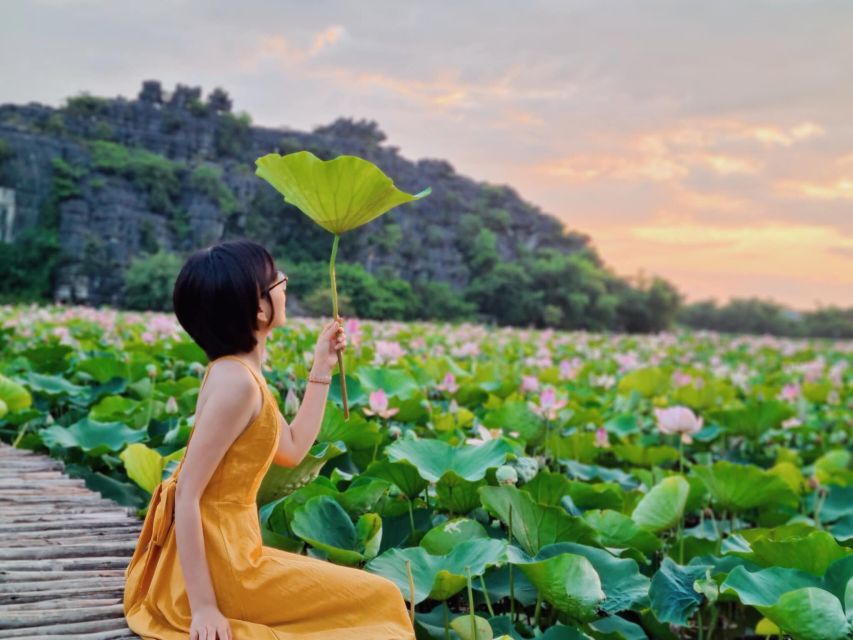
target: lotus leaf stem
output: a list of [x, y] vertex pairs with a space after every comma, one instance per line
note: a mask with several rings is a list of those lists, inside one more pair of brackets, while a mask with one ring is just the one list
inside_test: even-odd
[[[335, 234], [332, 249], [329, 266], [330, 282], [332, 295], [333, 313], [333, 319], [337, 320], [339, 316], [338, 311], [338, 302], [336, 286], [335, 267], [335, 261], [340, 238], [339, 234]], [[341, 393], [345, 422], [349, 417], [349, 411], [343, 357], [341, 351], [337, 349], [337, 359], [338, 363]]]

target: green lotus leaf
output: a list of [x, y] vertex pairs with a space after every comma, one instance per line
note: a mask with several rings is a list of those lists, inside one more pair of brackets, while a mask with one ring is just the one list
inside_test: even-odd
[[625, 499], [624, 492], [618, 484], [612, 483], [590, 483], [574, 481], [570, 481], [568, 485], [568, 494], [579, 509], [583, 510], [600, 508], [601, 509], [608, 508], [616, 510], [622, 510]]
[[365, 475], [359, 475], [352, 480], [346, 489], [335, 497], [349, 514], [358, 515], [374, 510], [380, 500], [389, 493], [391, 484], [386, 480]]
[[771, 429], [779, 428], [782, 422], [794, 414], [794, 409], [787, 403], [774, 399], [765, 401], [750, 400], [745, 407], [737, 409], [730, 409], [714, 412], [710, 415], [714, 421], [722, 425], [727, 431], [752, 438], [757, 438], [762, 434]]
[[596, 530], [603, 545], [607, 547], [626, 548], [636, 549], [646, 555], [650, 555], [660, 548], [661, 542], [659, 538], [648, 530], [642, 528], [628, 516], [612, 510], [591, 510], [583, 513], [583, 518]]
[[796, 569], [821, 577], [830, 565], [841, 558], [853, 554], [853, 552], [839, 545], [831, 534], [825, 531], [812, 531], [806, 535], [794, 537], [783, 537], [779, 532], [771, 530], [765, 535], [760, 536], [750, 542], [751, 552], [734, 552], [734, 555], [750, 560], [761, 566], [775, 566]]
[[140, 402], [123, 396], [113, 395], [103, 396], [103, 398], [90, 408], [89, 415], [93, 420], [105, 422], [110, 421], [129, 421], [130, 416], [140, 407]]
[[130, 478], [148, 492], [152, 494], [162, 480], [163, 470], [166, 464], [162, 455], [158, 452], [141, 443], [134, 443], [127, 446], [118, 456], [124, 463], [127, 474]]
[[665, 372], [658, 367], [649, 367], [647, 368], [637, 369], [628, 373], [620, 379], [617, 387], [620, 394], [627, 394], [632, 391], [636, 391], [645, 397], [651, 397], [659, 394], [667, 389], [669, 378]]
[[678, 450], [672, 447], [664, 445], [660, 446], [643, 446], [636, 444], [618, 444], [613, 446], [613, 451], [617, 459], [627, 462], [632, 465], [647, 467], [658, 466], [673, 462], [678, 460], [679, 456]]
[[586, 622], [596, 618], [599, 605], [603, 602], [606, 596], [602, 589], [601, 580], [592, 563], [585, 556], [567, 552], [559, 552], [558, 545], [552, 545], [553, 555], [544, 553], [533, 558], [527, 557], [512, 546], [508, 550], [510, 561], [519, 566], [523, 572], [539, 591], [542, 597], [575, 621]]
[[[583, 556], [591, 563], [600, 580], [601, 586], [606, 598], [600, 605], [601, 610], [611, 614], [630, 609], [639, 609], [648, 606], [649, 578], [640, 573], [638, 564], [632, 559], [617, 558], [606, 550], [575, 543], [562, 542], [544, 546], [532, 561], [539, 561], [566, 553]], [[513, 548], [508, 553], [511, 562], [518, 563], [525, 558], [520, 557], [517, 549]]]
[[805, 588], [784, 593], [775, 605], [768, 607], [756, 607], [782, 630], [790, 634], [794, 640], [847, 640], [853, 635], [853, 624], [846, 619], [841, 603], [829, 593], [821, 589]]
[[271, 502], [294, 491], [300, 487], [305, 485], [318, 475], [319, 471], [327, 461], [346, 452], [346, 445], [340, 441], [333, 442], [319, 442], [313, 445], [308, 453], [296, 467], [285, 467], [275, 464], [271, 464], [258, 490], [257, 499], [258, 506]]
[[451, 470], [444, 473], [436, 484], [436, 493], [440, 506], [452, 513], [459, 514], [466, 514], [480, 506], [480, 497], [477, 491], [479, 487], [486, 485], [486, 480], [468, 481]]
[[355, 375], [367, 391], [383, 390], [388, 398], [406, 398], [417, 392], [420, 388], [417, 382], [408, 371], [399, 368], [383, 367], [360, 367]]
[[394, 462], [405, 460], [416, 466], [422, 478], [435, 483], [447, 472], [452, 471], [469, 482], [484, 479], [487, 468], [501, 466], [505, 461], [506, 455], [512, 451], [511, 446], [502, 439], [495, 439], [478, 446], [466, 445], [455, 447], [443, 441], [423, 438], [398, 440], [386, 447], [385, 452], [389, 459]]
[[273, 152], [256, 159], [256, 174], [267, 181], [284, 196], [285, 201], [297, 207], [319, 225], [331, 233], [338, 235], [362, 226], [396, 206], [422, 198], [431, 192], [430, 187], [412, 196], [396, 188], [392, 180], [371, 162], [355, 156], [343, 155], [324, 162], [309, 151], [300, 151], [282, 156]]
[[595, 435], [590, 432], [576, 432], [564, 437], [557, 430], [553, 430], [545, 439], [545, 448], [552, 457], [561, 461], [569, 460], [587, 463], [594, 461], [602, 450], [595, 446]]
[[54, 344], [43, 344], [26, 349], [15, 354], [29, 361], [31, 370], [44, 373], [59, 374], [65, 372], [68, 368], [70, 358], [68, 357], [76, 350], [68, 345], [52, 343]]
[[309, 499], [302, 508], [295, 512], [291, 525], [293, 532], [314, 547], [325, 552], [331, 561], [347, 565], [355, 565], [370, 555], [367, 548], [371, 544], [370, 551], [374, 553], [378, 547], [377, 535], [381, 536], [381, 519], [375, 514], [364, 514], [370, 518], [361, 517], [357, 526], [353, 525], [351, 518], [335, 499], [323, 494]]
[[608, 616], [608, 617], [589, 623], [590, 628], [602, 635], [596, 637], [617, 640], [648, 640], [649, 636], [645, 632], [642, 627], [619, 616]]
[[47, 395], [68, 395], [74, 397], [84, 393], [87, 387], [74, 384], [62, 377], [57, 375], [46, 375], [40, 374], [30, 371], [27, 377], [29, 388]]
[[91, 456], [99, 456], [105, 453], [123, 450], [129, 444], [147, 439], [147, 433], [143, 430], [135, 430], [120, 422], [98, 422], [87, 417], [67, 427], [54, 424], [44, 429], [40, 433], [43, 443], [49, 447], [60, 446], [66, 448], [78, 447]]
[[815, 474], [820, 482], [824, 484], [828, 484], [846, 486], [853, 482], [853, 473], [850, 468], [853, 455], [850, 451], [839, 449], [829, 451], [816, 460], [814, 466]]
[[408, 461], [392, 462], [385, 460], [379, 460], [370, 464], [365, 471], [366, 475], [383, 479], [393, 483], [405, 494], [408, 499], [412, 500], [420, 494], [429, 483], [419, 476], [417, 467]]
[[631, 518], [641, 527], [650, 531], [656, 532], [668, 529], [677, 524], [683, 514], [691, 486], [683, 476], [671, 476], [664, 479], [652, 488], [640, 501], [634, 509]]
[[[376, 422], [366, 420], [364, 416], [359, 413], [351, 414], [349, 420], [345, 420], [343, 410], [335, 404], [327, 402], [320, 431], [317, 436], [317, 442], [329, 442], [340, 441], [344, 443], [348, 450], [369, 449], [371, 450], [383, 441], [383, 435], [380, 431], [380, 425]], [[355, 404], [352, 394], [349, 398], [351, 403]]]
[[782, 462], [777, 462], [774, 466], [766, 471], [771, 474], [776, 476], [783, 480], [795, 494], [800, 495], [804, 489], [804, 477], [800, 469], [794, 463], [784, 461]]
[[540, 504], [555, 506], [559, 506], [563, 497], [568, 494], [571, 483], [563, 474], [550, 471], [543, 469], [530, 481], [521, 486], [521, 490], [530, 494], [534, 501]]
[[510, 401], [504, 403], [499, 407], [488, 412], [482, 420], [484, 426], [491, 428], [500, 428], [506, 431], [517, 431], [524, 440], [531, 445], [536, 445], [540, 444], [544, 435], [544, 424], [541, 418], [533, 412], [525, 402]]
[[446, 521], [430, 529], [420, 541], [420, 545], [433, 555], [443, 555], [450, 552], [458, 544], [466, 540], [490, 538], [487, 531], [478, 521], [467, 518], [455, 518]]
[[512, 511], [512, 531], [513, 539], [519, 542], [529, 555], [534, 556], [546, 545], [558, 542], [575, 542], [592, 545], [598, 545], [599, 541], [595, 530], [581, 518], [569, 515], [563, 508], [537, 504], [528, 493], [511, 486], [485, 486], [478, 489], [483, 505], [498, 516], [503, 523], [509, 526], [510, 507]]
[[462, 542], [446, 555], [432, 555], [422, 547], [392, 548], [365, 564], [365, 569], [383, 576], [395, 582], [406, 599], [411, 601], [408, 578], [405, 561], [410, 560], [414, 584], [414, 599], [416, 604], [428, 598], [442, 601], [456, 594], [466, 586], [465, 567], [469, 568], [472, 578], [481, 575], [487, 567], [506, 561], [506, 540], [486, 539], [475, 539]]
[[735, 592], [743, 604], [753, 606], [781, 629], [796, 639], [840, 640], [853, 630], [844, 614], [842, 586], [853, 580], [853, 559], [845, 558], [833, 564], [824, 579], [794, 569], [774, 567], [751, 572], [744, 567], [735, 567], [720, 586], [720, 592]]
[[23, 386], [6, 376], [0, 375], [0, 400], [2, 400], [10, 411], [17, 411], [28, 408], [32, 405], [32, 398], [30, 392]]
[[757, 507], [785, 506], [795, 508], [799, 501], [797, 496], [781, 478], [753, 465], [732, 463], [725, 461], [718, 461], [711, 467], [695, 465], [692, 471], [704, 481], [714, 501], [720, 508], [732, 511], [742, 511]]
[[124, 361], [114, 357], [101, 356], [80, 361], [76, 366], [76, 370], [84, 372], [88, 374], [99, 383], [103, 384], [116, 377], [128, 380], [131, 376], [129, 364]]
[[736, 593], [743, 604], [754, 606], [772, 606], [785, 592], [807, 587], [823, 588], [823, 580], [819, 577], [794, 569], [779, 567], [773, 567], [756, 571], [750, 571], [743, 566], [738, 566], [729, 572], [719, 589], [721, 593], [730, 590]]
[[493, 640], [494, 636], [492, 629], [488, 621], [484, 618], [475, 615], [465, 614], [455, 618], [450, 622], [450, 626], [457, 634], [461, 640]]
[[649, 593], [651, 608], [655, 616], [660, 622], [686, 625], [688, 620], [705, 597], [693, 589], [695, 581], [706, 577], [706, 571], [712, 565], [699, 564], [695, 565], [681, 566], [672, 561], [670, 557], [665, 557], [659, 569], [652, 578]]

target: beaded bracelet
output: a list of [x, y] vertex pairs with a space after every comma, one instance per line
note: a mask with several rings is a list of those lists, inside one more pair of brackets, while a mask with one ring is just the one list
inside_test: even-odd
[[330, 384], [332, 376], [330, 375], [325, 376], [321, 377], [316, 377], [316, 374], [311, 374], [308, 378], [308, 382], [315, 382], [323, 384]]

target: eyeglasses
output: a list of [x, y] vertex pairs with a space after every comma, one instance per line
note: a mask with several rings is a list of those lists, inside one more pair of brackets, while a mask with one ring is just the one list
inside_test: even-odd
[[289, 277], [280, 271], [277, 271], [277, 276], [279, 280], [265, 290], [265, 293], [269, 293], [272, 289], [280, 284], [285, 283], [284, 291], [286, 291], [286, 283]]

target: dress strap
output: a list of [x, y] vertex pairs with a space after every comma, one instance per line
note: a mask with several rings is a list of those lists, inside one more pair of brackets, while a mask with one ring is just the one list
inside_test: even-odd
[[[213, 363], [226, 358], [236, 360], [246, 367], [258, 383], [261, 388], [262, 394], [262, 403], [265, 389], [268, 392], [266, 385], [258, 376], [254, 370], [239, 357], [231, 355], [226, 355], [211, 360], [208, 364], [199, 389], [199, 395], [203, 387], [212, 368]], [[178, 473], [183, 465], [191, 439], [196, 430], [194, 423], [184, 449], [184, 454], [181, 459], [177, 468], [173, 475], [177, 477]]]
[[266, 384], [264, 380], [260, 378], [256, 372], [242, 359], [236, 356], [232, 355], [225, 355], [210, 362], [208, 366], [209, 368], [212, 363], [221, 359], [232, 359], [240, 362], [243, 366], [247, 368], [262, 389], [262, 393], [265, 388], [266, 388]]

